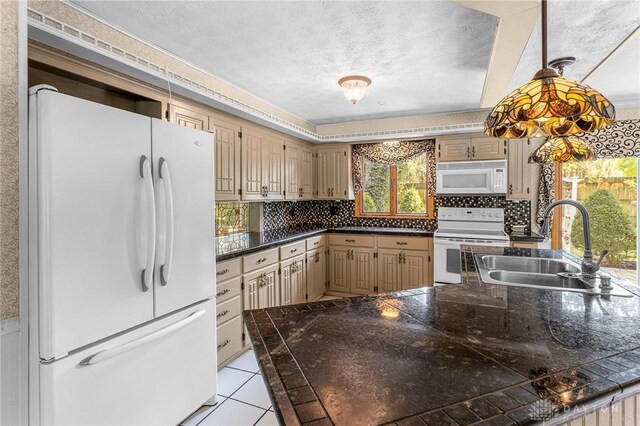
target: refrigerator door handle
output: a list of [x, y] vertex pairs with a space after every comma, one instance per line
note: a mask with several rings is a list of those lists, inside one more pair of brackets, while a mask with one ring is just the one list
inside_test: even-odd
[[191, 315], [159, 330], [112, 348], [103, 350], [95, 353], [85, 358], [79, 362], [79, 366], [91, 366], [129, 352], [139, 347], [162, 338], [168, 335], [176, 332], [194, 322], [205, 314], [206, 309], [202, 309], [192, 313]]
[[172, 261], [174, 233], [173, 207], [172, 188], [168, 162], [162, 156], [159, 161], [159, 176], [163, 181], [164, 195], [166, 208], [165, 219], [166, 239], [164, 263], [160, 268], [161, 285], [163, 286], [167, 284], [170, 276]]
[[140, 174], [143, 179], [146, 195], [147, 213], [148, 217], [147, 224], [147, 244], [146, 267], [142, 270], [141, 277], [141, 283], [143, 292], [148, 291], [151, 286], [153, 274], [153, 267], [155, 256], [156, 234], [156, 218], [155, 205], [154, 190], [151, 166], [149, 159], [144, 154], [140, 158]]

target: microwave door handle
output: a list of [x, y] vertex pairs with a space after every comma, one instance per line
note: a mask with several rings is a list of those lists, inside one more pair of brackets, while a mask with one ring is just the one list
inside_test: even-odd
[[160, 275], [161, 285], [163, 286], [167, 284], [169, 280], [171, 271], [173, 253], [174, 231], [174, 219], [173, 214], [174, 208], [173, 203], [171, 179], [168, 162], [162, 156], [159, 161], [159, 176], [163, 181], [164, 194], [166, 207], [165, 220], [166, 238], [164, 264], [160, 268]]

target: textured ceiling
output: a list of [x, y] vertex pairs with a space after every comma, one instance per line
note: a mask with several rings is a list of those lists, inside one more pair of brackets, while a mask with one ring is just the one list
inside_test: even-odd
[[[552, 60], [560, 57], [573, 56], [577, 59], [575, 64], [565, 69], [564, 76], [571, 79], [580, 81], [584, 78], [640, 25], [640, 0], [553, 0], [548, 2], [548, 59]], [[529, 81], [541, 66], [541, 31], [539, 22], [531, 36], [509, 86], [511, 90]], [[618, 69], [616, 79], [605, 77], [599, 86], [592, 82], [594, 87], [613, 100], [617, 99], [608, 93], [616, 92], [616, 96], [629, 97], [633, 93], [622, 94], [616, 87], [622, 81], [637, 87], [638, 75], [640, 75], [640, 67]]]
[[[433, 2], [223, 2], [188, 2], [74, 1], [79, 5], [107, 21], [192, 63], [281, 108], [315, 123], [333, 122], [478, 108], [498, 18], [445, 1]], [[355, 106], [346, 101], [336, 80], [345, 75], [359, 73], [371, 77], [372, 84], [363, 100]]]
[[[74, 2], [102, 19], [195, 65], [287, 111], [316, 124], [474, 109], [478, 108], [496, 31], [497, 18], [448, 1], [399, 2], [251, 1], [75, 1]], [[549, 2], [550, 59], [561, 56], [577, 56], [578, 62], [564, 73], [569, 78], [582, 79], [630, 34], [640, 23], [640, 3], [636, 0], [555, 0]], [[540, 66], [539, 24], [533, 33], [511, 80], [509, 90], [529, 80]], [[628, 66], [616, 71], [616, 81], [598, 76], [604, 87], [593, 85], [607, 95], [607, 88], [621, 98], [635, 98], [633, 85], [626, 86], [619, 81], [637, 80], [639, 70], [627, 56], [620, 59]], [[337, 83], [338, 78], [348, 74], [364, 74], [374, 80], [364, 99], [354, 107], [345, 99]]]

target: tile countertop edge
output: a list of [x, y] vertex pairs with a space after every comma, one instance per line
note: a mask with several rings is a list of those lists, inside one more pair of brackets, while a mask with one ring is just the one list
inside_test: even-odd
[[216, 257], [217, 262], [228, 260], [242, 256], [304, 239], [324, 233], [366, 234], [387, 235], [423, 237], [433, 237], [433, 231], [419, 229], [405, 228], [389, 228], [386, 231], [384, 228], [354, 227], [345, 227], [343, 228], [320, 228], [312, 230], [300, 232], [252, 247], [218, 255]]

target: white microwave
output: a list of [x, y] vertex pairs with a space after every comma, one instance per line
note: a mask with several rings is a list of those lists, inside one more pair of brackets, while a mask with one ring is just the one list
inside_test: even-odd
[[438, 163], [436, 165], [436, 193], [439, 195], [460, 195], [483, 194], [503, 195], [506, 194], [507, 182], [507, 160], [497, 160], [495, 161], [473, 161]]

